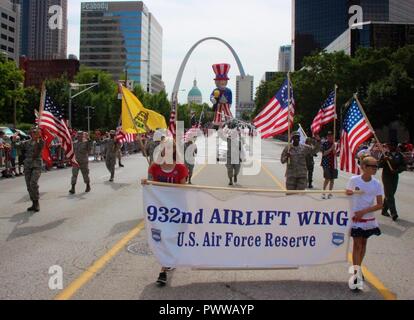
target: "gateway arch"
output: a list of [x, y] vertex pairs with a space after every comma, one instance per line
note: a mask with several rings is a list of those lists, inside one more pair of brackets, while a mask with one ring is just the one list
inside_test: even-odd
[[236, 52], [231, 46], [231, 45], [224, 40], [220, 38], [216, 37], [209, 37], [202, 39], [195, 44], [188, 52], [183, 61], [179, 70], [175, 83], [172, 94], [172, 103], [174, 108], [177, 104], [179, 90], [183, 74], [190, 57], [194, 50], [202, 43], [209, 40], [213, 40], [218, 41], [226, 45], [233, 55], [236, 61], [241, 76], [244, 77], [245, 73], [244, 69], [239, 57]]

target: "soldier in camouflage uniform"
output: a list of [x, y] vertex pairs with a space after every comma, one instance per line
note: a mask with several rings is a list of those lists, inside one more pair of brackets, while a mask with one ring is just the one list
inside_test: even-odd
[[72, 176], [71, 183], [72, 187], [69, 193], [71, 194], [75, 194], [75, 188], [79, 172], [81, 170], [82, 174], [86, 188], [85, 192], [87, 193], [91, 191], [89, 173], [89, 154], [91, 150], [92, 144], [88, 137], [86, 133], [79, 131], [77, 136], [77, 140], [74, 144], [74, 150], [75, 154], [79, 167], [73, 166], [72, 171]]
[[106, 166], [109, 171], [111, 175], [110, 182], [114, 182], [115, 167], [117, 156], [117, 154], [121, 146], [116, 140], [116, 133], [113, 129], [110, 133], [110, 138], [107, 140], [105, 144], [106, 146], [105, 151], [106, 149]]
[[39, 128], [32, 128], [30, 132], [31, 140], [27, 141], [22, 144], [22, 151], [25, 153], [24, 170], [26, 185], [32, 202], [32, 206], [26, 210], [36, 212], [40, 212], [39, 197], [39, 187], [38, 182], [41, 175], [42, 169], [42, 150], [44, 146], [44, 142], [41, 137]]
[[306, 156], [311, 155], [312, 156], [320, 151], [320, 136], [315, 136], [316, 140], [314, 146], [304, 145], [300, 145], [300, 136], [299, 132], [294, 132], [292, 136], [293, 143], [290, 147], [290, 152], [288, 146], [284, 149], [282, 154], [281, 159], [282, 164], [288, 163], [287, 165], [286, 178], [286, 186], [287, 190], [305, 190], [307, 185], [308, 173], [306, 163]]

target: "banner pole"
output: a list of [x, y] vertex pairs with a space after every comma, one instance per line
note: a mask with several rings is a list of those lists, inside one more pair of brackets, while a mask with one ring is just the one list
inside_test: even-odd
[[[288, 153], [290, 153], [291, 147], [291, 134], [290, 117], [291, 97], [291, 86], [290, 77], [290, 73], [289, 71], [287, 75], [288, 79]], [[290, 163], [290, 158], [289, 156], [288, 163], [289, 165]]]
[[335, 109], [334, 126], [334, 143], [336, 143], [336, 139], [338, 138], [336, 138], [337, 128], [337, 120], [338, 116], [337, 111], [337, 95], [338, 87], [335, 83], [335, 96], [334, 101], [335, 105]]
[[[151, 181], [144, 179], [141, 182], [142, 185], [150, 185], [163, 187], [184, 189], [205, 190], [226, 191], [230, 191], [258, 193], [268, 193], [285, 194], [283, 195], [290, 194], [319, 194], [326, 193], [326, 191], [320, 190], [291, 190], [269, 189], [254, 189], [232, 188], [220, 187], [206, 186], [188, 185], [165, 183]], [[334, 190], [330, 193], [334, 194], [345, 195], [347, 190]], [[354, 192], [354, 194], [361, 194], [364, 192]]]

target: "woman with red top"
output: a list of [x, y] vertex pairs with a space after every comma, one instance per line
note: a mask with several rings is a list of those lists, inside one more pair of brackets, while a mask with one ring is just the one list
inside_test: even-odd
[[[187, 167], [183, 164], [177, 164], [177, 152], [175, 143], [172, 138], [167, 138], [160, 144], [159, 150], [155, 150], [155, 154], [154, 156], [155, 162], [150, 167], [148, 171], [148, 180], [158, 182], [177, 184], [186, 184], [187, 178], [189, 173]], [[167, 282], [167, 272], [172, 269], [168, 267], [162, 267], [161, 271], [157, 280], [157, 284], [160, 286], [165, 286]]]

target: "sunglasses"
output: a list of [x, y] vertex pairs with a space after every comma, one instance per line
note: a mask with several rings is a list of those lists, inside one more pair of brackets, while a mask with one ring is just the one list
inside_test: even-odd
[[366, 167], [371, 168], [378, 169], [378, 165], [366, 165]]

